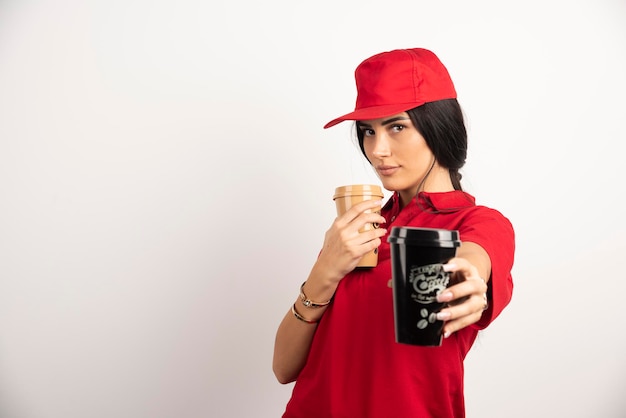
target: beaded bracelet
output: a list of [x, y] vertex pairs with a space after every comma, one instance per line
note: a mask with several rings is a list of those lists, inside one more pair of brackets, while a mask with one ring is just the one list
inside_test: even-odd
[[332, 299], [325, 302], [315, 302], [311, 300], [306, 296], [304, 292], [303, 287], [306, 282], [307, 281], [303, 282], [300, 288], [300, 294], [299, 296], [301, 300], [303, 305], [308, 308], [318, 308], [326, 306], [330, 303]]
[[307, 319], [302, 316], [297, 312], [295, 307], [295, 303], [294, 303], [291, 308], [291, 310], [294, 316], [299, 320], [308, 324], [315, 324], [320, 320], [311, 320]]

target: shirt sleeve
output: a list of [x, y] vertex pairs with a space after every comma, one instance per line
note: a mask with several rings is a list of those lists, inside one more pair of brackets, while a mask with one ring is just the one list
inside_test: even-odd
[[496, 210], [478, 206], [460, 228], [460, 235], [461, 241], [473, 242], [481, 246], [489, 255], [491, 263], [491, 275], [488, 285], [488, 297], [489, 307], [484, 312], [480, 320], [471, 326], [477, 329], [484, 329], [497, 317], [510, 302], [513, 290], [513, 282], [511, 272], [514, 263], [515, 237], [513, 226], [509, 220]]

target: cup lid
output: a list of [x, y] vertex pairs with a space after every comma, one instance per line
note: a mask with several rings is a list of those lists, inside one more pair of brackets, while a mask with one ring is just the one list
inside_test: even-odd
[[459, 247], [461, 244], [458, 231], [454, 230], [431, 228], [405, 227], [392, 227], [390, 234], [387, 240], [390, 243], [413, 245], [431, 246], [438, 247]]
[[382, 199], [384, 195], [380, 186], [371, 184], [354, 184], [352, 185], [347, 185], [338, 187], [335, 189], [335, 193], [332, 200], [339, 198], [337, 197], [360, 195], [377, 196]]

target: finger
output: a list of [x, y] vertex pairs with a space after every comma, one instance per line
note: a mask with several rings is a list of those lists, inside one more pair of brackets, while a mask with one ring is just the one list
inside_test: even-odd
[[444, 326], [443, 330], [443, 334], [444, 338], [447, 338], [454, 333], [460, 330], [477, 322], [481, 319], [482, 310], [480, 313], [476, 313], [454, 320], [447, 321]]
[[481, 277], [478, 270], [476, 266], [472, 264], [467, 260], [462, 258], [453, 258], [447, 263], [443, 265], [443, 269], [451, 274], [452, 283], [457, 283], [466, 280], [479, 280], [486, 283], [485, 278]]
[[364, 255], [374, 250], [374, 249], [379, 247], [382, 242], [383, 241], [379, 238], [375, 238], [373, 239], [368, 241], [362, 244], [360, 248], [363, 252], [363, 256]]
[[[358, 203], [349, 208], [346, 212], [338, 217], [338, 220], [346, 224], [351, 222], [361, 214], [367, 211], [371, 213], [375, 213], [380, 211], [382, 203], [382, 201], [378, 200], [367, 200]], [[380, 219], [385, 219], [378, 214], [377, 214]]]
[[472, 295], [485, 295], [488, 290], [488, 286], [485, 279], [478, 275], [476, 268], [470, 265], [467, 271], [468, 276], [462, 277], [462, 270], [457, 270], [451, 273], [450, 285], [436, 297], [439, 302], [453, 302], [460, 303]]
[[486, 293], [488, 288], [487, 283], [479, 277], [467, 279], [451, 286], [447, 288], [437, 296], [437, 302], [449, 302], [475, 294], [481, 295]]
[[457, 273], [462, 275], [466, 277], [473, 275], [478, 275], [477, 270], [467, 259], [461, 258], [456, 257], [451, 259], [445, 264], [443, 266], [444, 271]]
[[374, 229], [379, 229], [381, 224], [384, 225], [386, 222], [385, 218], [378, 214], [374, 213], [362, 213], [347, 223], [345, 219], [338, 219], [335, 223], [336, 228], [341, 231], [342, 236], [349, 238], [357, 237], [359, 233], [362, 233]]
[[437, 319], [445, 321], [444, 333], [450, 334], [476, 322], [482, 317], [483, 311], [487, 309], [488, 306], [486, 294], [472, 294], [468, 299], [461, 304], [443, 309], [437, 314]]
[[477, 312], [481, 314], [485, 308], [486, 294], [482, 293], [477, 294], [472, 294], [466, 297], [463, 302], [455, 305], [450, 305], [441, 310], [438, 319], [443, 320], [454, 320]]
[[384, 237], [385, 232], [382, 228], [361, 233], [357, 236], [347, 241], [346, 242], [346, 250], [355, 256], [359, 257], [377, 248], [381, 245], [383, 235]]
[[367, 231], [360, 233], [350, 241], [356, 245], [361, 245], [369, 242], [373, 240], [382, 238], [386, 234], [387, 230], [384, 228], [379, 228], [375, 229], [371, 229]]
[[367, 241], [357, 243], [348, 245], [344, 248], [342, 253], [346, 260], [350, 260], [351, 263], [355, 263], [350, 269], [354, 268], [357, 262], [366, 254], [372, 251], [377, 248], [381, 245], [382, 241], [379, 237], [375, 237]]

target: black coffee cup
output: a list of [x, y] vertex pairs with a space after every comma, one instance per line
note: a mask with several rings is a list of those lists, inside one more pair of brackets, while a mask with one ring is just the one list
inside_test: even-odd
[[450, 285], [450, 273], [443, 271], [443, 264], [455, 256], [457, 247], [461, 244], [457, 230], [408, 227], [393, 227], [388, 238], [391, 252], [394, 316], [396, 342], [400, 343], [423, 346], [440, 346], [442, 342], [443, 321], [437, 320], [435, 315], [447, 304], [438, 302], [435, 297]]

